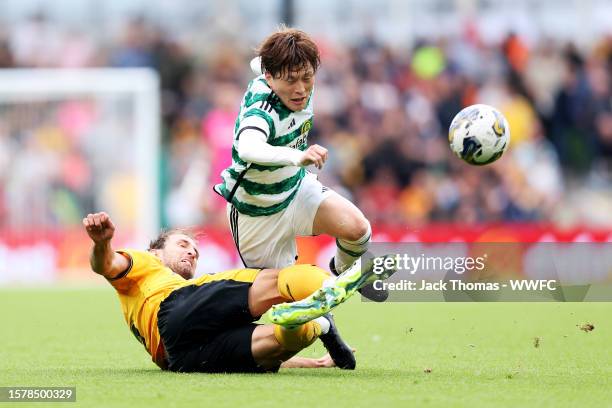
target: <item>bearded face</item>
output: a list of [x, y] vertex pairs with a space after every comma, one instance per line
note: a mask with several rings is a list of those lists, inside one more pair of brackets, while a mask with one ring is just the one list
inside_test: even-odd
[[163, 263], [175, 273], [186, 279], [190, 279], [194, 276], [199, 255], [195, 241], [190, 237], [186, 235], [177, 233], [169, 236], [166, 241], [163, 249], [157, 249], [152, 251], [162, 260]]

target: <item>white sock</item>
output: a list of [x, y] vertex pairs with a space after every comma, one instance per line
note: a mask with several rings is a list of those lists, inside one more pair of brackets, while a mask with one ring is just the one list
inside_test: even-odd
[[330, 327], [330, 323], [325, 317], [321, 316], [319, 317], [313, 320], [313, 321], [319, 324], [321, 328], [321, 334], [325, 334], [329, 332]]
[[338, 239], [336, 241], [337, 248], [334, 260], [334, 265], [338, 274], [342, 273], [360, 257], [367, 251], [371, 237], [371, 228], [368, 223], [368, 229], [364, 235], [359, 239], [355, 241], [350, 241]]

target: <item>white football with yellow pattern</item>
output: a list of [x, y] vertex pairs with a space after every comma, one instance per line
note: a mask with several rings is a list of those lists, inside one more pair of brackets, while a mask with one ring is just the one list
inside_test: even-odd
[[454, 117], [449, 130], [449, 142], [451, 149], [459, 158], [472, 165], [485, 165], [493, 162], [500, 158], [507, 149], [510, 142], [510, 131], [507, 120], [498, 110], [491, 106], [483, 104], [475, 104], [463, 109]]

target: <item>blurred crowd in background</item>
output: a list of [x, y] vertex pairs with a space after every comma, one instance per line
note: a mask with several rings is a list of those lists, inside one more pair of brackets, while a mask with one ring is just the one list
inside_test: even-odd
[[[473, 223], [509, 221], [551, 221], [559, 224], [612, 225], [612, 37], [602, 37], [588, 47], [578, 47], [570, 42], [548, 39], [533, 43], [512, 32], [494, 46], [483, 41], [476, 26], [465, 24], [460, 35], [438, 40], [418, 39], [409, 47], [396, 47], [383, 43], [370, 33], [352, 44], [341, 44], [314, 33], [323, 59], [315, 84], [315, 121], [308, 141], [329, 148], [329, 159], [319, 176], [322, 182], [352, 200], [373, 223], [419, 225], [434, 221]], [[260, 37], [247, 44], [226, 39], [196, 44], [186, 43], [141, 17], [126, 21], [118, 35], [103, 41], [84, 32], [68, 29], [41, 14], [35, 14], [0, 32], [0, 68], [31, 67], [151, 67], [161, 76], [163, 126], [162, 191], [163, 225], [222, 225], [225, 221], [225, 204], [210, 188], [219, 181], [219, 172], [230, 163], [233, 126], [243, 93], [253, 75], [248, 66]], [[511, 129], [511, 147], [497, 163], [483, 167], [469, 166], [450, 153], [447, 131], [454, 114], [474, 102], [494, 105], [506, 115]], [[49, 223], [79, 223], [81, 215], [101, 206], [83, 192], [83, 178], [91, 164], [73, 155], [61, 175], [55, 179], [75, 202], [75, 209], [62, 218], [50, 213]], [[0, 132], [0, 181], [0, 227], [9, 218], [7, 181], [2, 179], [20, 159], [9, 154], [7, 133]]]

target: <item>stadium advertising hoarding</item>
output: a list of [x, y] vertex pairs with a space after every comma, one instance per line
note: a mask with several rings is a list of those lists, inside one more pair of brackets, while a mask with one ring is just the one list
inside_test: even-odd
[[[375, 226], [374, 245], [371, 251], [402, 254], [402, 259], [409, 255], [415, 259], [429, 256], [452, 257], [465, 257], [478, 251], [488, 254], [486, 273], [496, 275], [502, 273], [537, 279], [550, 279], [562, 277], [572, 284], [584, 284], [609, 280], [612, 263], [610, 247], [612, 231], [581, 228], [561, 230], [549, 226], [533, 224], [505, 224], [462, 227], [454, 224], [435, 224], [421, 230], [411, 230], [380, 226]], [[42, 234], [38, 231], [0, 231], [0, 285], [25, 284], [43, 284], [61, 282], [85, 282], [100, 283], [96, 275], [90, 271], [88, 261], [89, 243], [82, 239], [82, 231], [78, 229], [68, 229]], [[221, 229], [207, 229], [202, 231], [199, 244], [204, 262], [200, 262], [198, 275], [241, 266], [230, 232]], [[335, 244], [330, 237], [307, 237], [298, 239], [299, 256], [298, 263], [326, 264], [335, 251]], [[133, 235], [127, 230], [117, 237], [117, 247], [134, 247]], [[414, 294], [393, 291], [390, 300], [410, 300]], [[407, 274], [415, 278], [409, 271], [401, 271], [392, 279], [397, 280], [405, 279]], [[422, 300], [437, 300], [442, 293], [431, 293]], [[449, 272], [443, 263], [436, 273]], [[441, 278], [435, 274], [428, 277]]]

